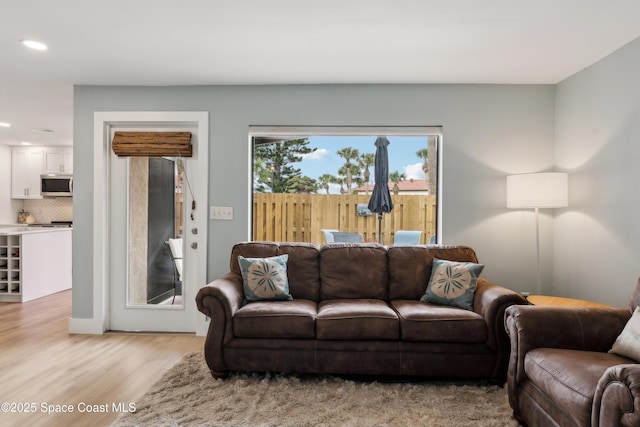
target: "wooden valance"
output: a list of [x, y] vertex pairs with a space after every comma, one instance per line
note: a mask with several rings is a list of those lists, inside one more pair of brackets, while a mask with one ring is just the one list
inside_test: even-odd
[[192, 157], [192, 147], [190, 143], [191, 132], [115, 132], [112, 143], [113, 152], [118, 156], [123, 157], [145, 156], [148, 157]]

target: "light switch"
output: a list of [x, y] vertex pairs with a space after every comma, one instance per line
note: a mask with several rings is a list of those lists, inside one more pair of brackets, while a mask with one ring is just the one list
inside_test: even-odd
[[210, 209], [210, 219], [217, 220], [233, 220], [233, 207], [227, 207], [211, 206]]

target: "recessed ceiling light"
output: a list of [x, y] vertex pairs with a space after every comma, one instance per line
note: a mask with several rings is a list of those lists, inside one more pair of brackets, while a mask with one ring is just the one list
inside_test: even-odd
[[11, 126], [10, 123], [4, 122], [0, 122], [0, 127], [7, 127], [7, 128]]
[[42, 134], [45, 133], [52, 133], [56, 132], [52, 129], [46, 128], [34, 128], [30, 130], [34, 131], [33, 132]]
[[39, 50], [47, 50], [48, 48], [46, 44], [34, 40], [30, 40], [24, 39], [20, 42], [24, 45], [32, 49]]
[[25, 145], [26, 146], [31, 145], [31, 142], [28, 142], [25, 141], [21, 142], [21, 145]]

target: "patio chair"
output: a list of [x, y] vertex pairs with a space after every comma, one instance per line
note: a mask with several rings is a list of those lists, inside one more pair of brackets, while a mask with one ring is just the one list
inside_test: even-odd
[[359, 233], [347, 232], [332, 232], [334, 242], [344, 242], [359, 243], [363, 243], [363, 237]]
[[394, 245], [401, 245], [420, 244], [420, 239], [422, 232], [421, 230], [397, 230], [394, 236]]
[[330, 243], [334, 242], [334, 238], [333, 233], [335, 232], [339, 232], [339, 230], [331, 229], [322, 229], [321, 231], [324, 233], [325, 237], [326, 243]]

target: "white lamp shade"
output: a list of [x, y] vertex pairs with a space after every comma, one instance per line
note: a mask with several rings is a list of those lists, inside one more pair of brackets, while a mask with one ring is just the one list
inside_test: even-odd
[[565, 173], [551, 172], [549, 173], [538, 173], [514, 175], [507, 176], [507, 208], [559, 208], [568, 206], [568, 175]]

